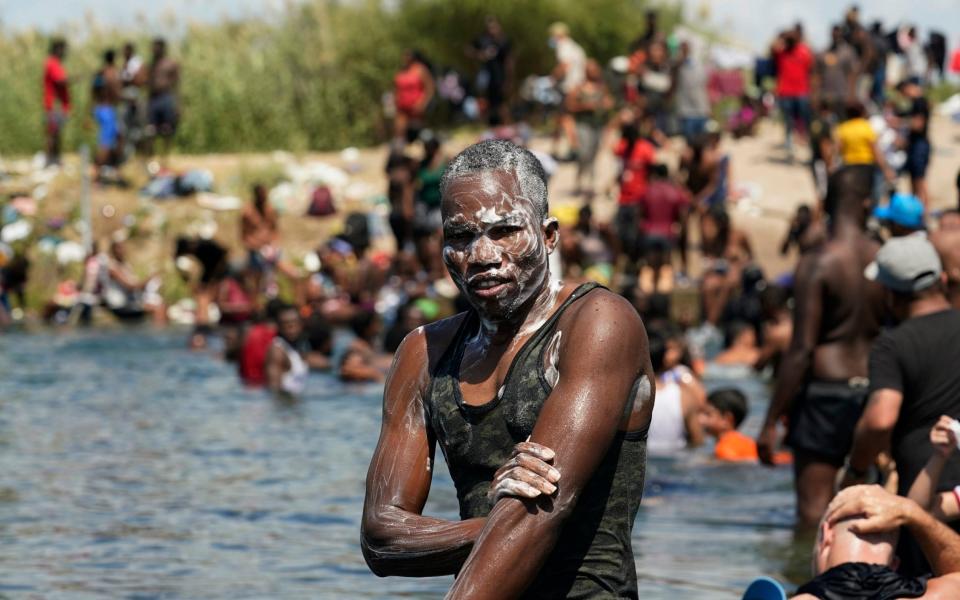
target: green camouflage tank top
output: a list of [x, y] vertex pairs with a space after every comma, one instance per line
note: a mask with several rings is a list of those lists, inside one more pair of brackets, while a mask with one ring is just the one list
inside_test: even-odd
[[[527, 439], [552, 388], [544, 369], [545, 353], [561, 315], [572, 304], [599, 286], [591, 283], [579, 287], [517, 353], [497, 397], [480, 406], [467, 405], [462, 398], [459, 373], [466, 342], [480, 327], [476, 314], [471, 312], [465, 317], [457, 334], [434, 370], [427, 397], [426, 412], [428, 428], [439, 444], [455, 485], [462, 519], [487, 516], [493, 506], [487, 496], [495, 471], [507, 461], [515, 444]], [[576, 506], [548, 560], [523, 598], [637, 598], [636, 570], [631, 545], [632, 528], [641, 499], [645, 473], [647, 430], [619, 433], [599, 467], [581, 493]], [[632, 393], [635, 397], [642, 378], [635, 385]]]

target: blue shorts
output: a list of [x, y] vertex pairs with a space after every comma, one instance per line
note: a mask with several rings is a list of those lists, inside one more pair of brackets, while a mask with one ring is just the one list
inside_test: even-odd
[[93, 111], [93, 115], [98, 127], [98, 131], [97, 142], [99, 147], [112, 150], [116, 147], [119, 134], [119, 125], [116, 108], [109, 105], [97, 105]]

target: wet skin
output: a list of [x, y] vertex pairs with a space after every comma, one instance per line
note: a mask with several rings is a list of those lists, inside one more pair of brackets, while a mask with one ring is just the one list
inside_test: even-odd
[[[547, 559], [582, 490], [598, 467], [617, 433], [648, 426], [654, 398], [646, 385], [636, 399], [629, 395], [639, 377], [653, 378], [644, 328], [634, 309], [624, 300], [604, 290], [595, 290], [574, 304], [561, 317], [543, 368], [556, 384], [542, 409], [529, 442], [517, 445], [512, 458], [497, 472], [489, 492], [498, 500], [488, 517], [451, 522], [421, 515], [430, 487], [436, 442], [424, 418], [423, 404], [432, 370], [456, 334], [464, 314], [415, 330], [401, 344], [385, 388], [383, 426], [368, 475], [362, 529], [362, 547], [369, 566], [378, 575], [422, 576], [460, 573], [448, 598], [509, 598], [521, 595]], [[547, 259], [557, 244], [557, 221], [540, 216], [533, 202], [523, 196], [514, 172], [498, 170], [462, 176], [448, 185], [442, 206], [444, 225], [443, 259], [453, 278], [481, 319], [482, 329], [467, 342], [461, 367], [461, 390], [466, 404], [480, 405], [495, 397], [518, 350], [574, 290], [572, 285], [550, 286]]]
[[[789, 413], [796, 397], [810, 380], [839, 381], [867, 377], [869, 353], [873, 338], [877, 335], [883, 312], [883, 294], [880, 286], [865, 279], [862, 272], [876, 255], [879, 245], [864, 234], [860, 210], [853, 206], [838, 210], [830, 238], [823, 247], [802, 257], [796, 270], [794, 324], [791, 345], [782, 360], [775, 392], [763, 427], [757, 441], [760, 458], [766, 464], [771, 464], [777, 441], [776, 422]], [[798, 451], [795, 463], [798, 521], [801, 526], [816, 526], [832, 496], [837, 467]]]
[[947, 291], [948, 299], [954, 308], [960, 309], [960, 228], [947, 228], [941, 221], [941, 229], [929, 235], [941, 259], [943, 269], [947, 276]]

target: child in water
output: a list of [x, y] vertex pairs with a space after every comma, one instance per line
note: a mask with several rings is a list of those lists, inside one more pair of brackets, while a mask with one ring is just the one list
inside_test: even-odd
[[[702, 426], [705, 432], [716, 437], [715, 454], [716, 458], [722, 461], [733, 462], [758, 461], [756, 441], [737, 430], [746, 417], [748, 412], [747, 399], [740, 390], [732, 388], [724, 388], [710, 393], [700, 416]], [[775, 457], [775, 464], [788, 464], [793, 461], [789, 452], [780, 452]]]

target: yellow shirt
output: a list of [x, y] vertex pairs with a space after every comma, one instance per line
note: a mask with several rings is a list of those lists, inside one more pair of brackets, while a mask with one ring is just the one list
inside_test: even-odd
[[848, 165], [859, 164], [874, 164], [876, 161], [874, 153], [874, 145], [877, 139], [877, 135], [868, 121], [863, 118], [856, 118], [844, 122], [837, 127], [837, 135], [839, 143], [840, 152], [844, 163]]

